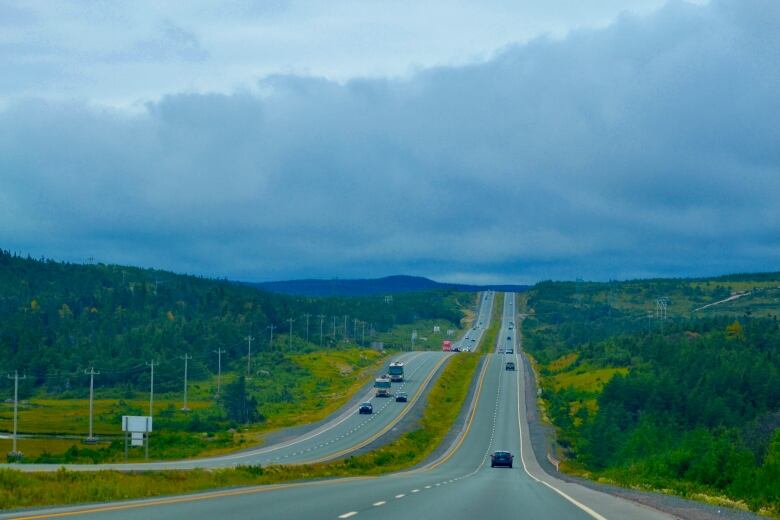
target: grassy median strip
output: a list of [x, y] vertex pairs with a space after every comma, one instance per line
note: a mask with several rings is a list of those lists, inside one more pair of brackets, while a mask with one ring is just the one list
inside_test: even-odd
[[496, 293], [494, 297], [494, 302], [489, 325], [480, 343], [481, 352], [489, 353], [493, 352], [497, 344], [498, 336], [501, 326], [501, 322], [503, 314], [503, 310], [504, 302], [503, 293]]
[[25, 473], [14, 470], [0, 470], [0, 509], [99, 502], [187, 493], [225, 487], [268, 484], [313, 479], [362, 475], [374, 475], [401, 470], [424, 460], [442, 441], [454, 422], [464, 404], [480, 358], [477, 354], [463, 353], [452, 357], [431, 389], [419, 428], [403, 435], [392, 443], [371, 452], [342, 460], [318, 464], [262, 467], [252, 466], [214, 470], [120, 472], [115, 471], [81, 472], [61, 470], [49, 473]]

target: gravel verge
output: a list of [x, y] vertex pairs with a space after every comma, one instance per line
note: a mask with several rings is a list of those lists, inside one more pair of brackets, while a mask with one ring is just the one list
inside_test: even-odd
[[733, 508], [712, 505], [676, 496], [653, 492], [636, 490], [598, 482], [556, 471], [555, 467], [547, 459], [548, 448], [555, 442], [555, 429], [542, 421], [538, 408], [536, 397], [538, 389], [534, 372], [525, 353], [520, 351], [524, 361], [525, 373], [524, 378], [528, 427], [534, 454], [542, 468], [550, 475], [563, 481], [575, 483], [650, 507], [682, 519], [691, 520], [753, 520], [767, 518], [753, 513]]

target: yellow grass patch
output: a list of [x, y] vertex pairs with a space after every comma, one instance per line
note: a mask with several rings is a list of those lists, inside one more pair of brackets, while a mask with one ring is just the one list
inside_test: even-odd
[[600, 392], [605, 384], [616, 374], [620, 374], [624, 375], [628, 372], [628, 368], [607, 368], [589, 369], [586, 367], [580, 367], [571, 372], [562, 372], [549, 377], [549, 380], [556, 389], [565, 388], [570, 386], [578, 390], [590, 392]]
[[568, 367], [575, 362], [578, 357], [578, 353], [570, 353], [555, 360], [548, 364], [547, 367], [551, 372], [559, 372], [564, 370]]
[[[18, 426], [20, 433], [48, 433], [82, 435], [88, 431], [88, 419], [89, 401], [85, 399], [34, 399], [20, 403]], [[118, 405], [119, 399], [94, 399], [94, 433], [99, 434], [121, 434], [121, 425], [119, 420], [115, 420], [115, 416], [119, 411]], [[13, 403], [0, 403], [0, 431], [13, 431]], [[181, 401], [172, 399], [160, 399], [155, 401], [155, 409], [157, 413], [172, 404], [178, 409], [181, 405]], [[214, 405], [213, 401], [189, 401], [188, 406], [194, 410], [203, 409]], [[142, 409], [144, 414], [148, 412], [148, 400], [131, 400], [124, 400], [131, 406]]]

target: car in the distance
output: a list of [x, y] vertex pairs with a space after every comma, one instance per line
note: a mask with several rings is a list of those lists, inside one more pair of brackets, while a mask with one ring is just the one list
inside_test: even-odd
[[395, 401], [398, 402], [407, 402], [408, 400], [408, 394], [405, 392], [397, 392], [395, 395]]
[[491, 467], [504, 467], [513, 468], [513, 460], [514, 456], [508, 451], [498, 450], [491, 454]]
[[514, 371], [515, 369], [515, 363], [512, 361], [508, 361], [507, 363], [506, 361], [505, 369], [508, 371]]
[[373, 407], [372, 403], [368, 402], [365, 402], [360, 404], [359, 410], [359, 414], [372, 414], [373, 412]]
[[506, 349], [505, 348], [505, 353], [508, 354], [513, 354], [513, 349], [514, 348], [510, 347]]

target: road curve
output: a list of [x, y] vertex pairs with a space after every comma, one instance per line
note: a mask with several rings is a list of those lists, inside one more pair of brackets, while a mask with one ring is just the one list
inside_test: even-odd
[[[351, 518], [379, 520], [402, 517], [450, 520], [482, 518], [581, 519], [624, 519], [657, 520], [671, 518], [662, 513], [619, 498], [555, 479], [545, 474], [536, 462], [530, 449], [523, 403], [522, 370], [505, 371], [505, 361], [521, 362], [514, 348], [512, 354], [488, 354], [483, 364], [473, 401], [474, 407], [455, 449], [448, 452], [439, 460], [419, 469], [381, 477], [369, 477], [235, 489], [192, 495], [74, 508], [66, 508], [6, 516], [18, 518], [45, 518], [66, 516], [123, 519], [133, 518], [198, 520], [216, 517], [294, 519], [324, 518], [341, 519]], [[508, 319], [514, 319], [514, 303], [507, 302], [497, 348], [516, 347], [515, 335], [508, 328]], [[490, 468], [489, 453], [496, 449], [506, 449], [516, 454], [514, 469]]]
[[[397, 403], [391, 398], [375, 398], [373, 387], [367, 390], [361, 400], [374, 403], [374, 413], [370, 415], [357, 414], [357, 407], [350, 404], [337, 411], [323, 424], [311, 431], [280, 443], [213, 457], [171, 461], [128, 463], [90, 464], [0, 464], [0, 467], [16, 469], [23, 471], [55, 471], [62, 467], [77, 471], [91, 471], [109, 469], [125, 471], [232, 467], [240, 464], [247, 465], [295, 464], [321, 462], [342, 457], [375, 441], [394, 427], [412, 408], [448, 357], [448, 352], [406, 352], [393, 359], [405, 362], [405, 381], [392, 384], [392, 392], [405, 391], [409, 394], [409, 403]], [[485, 294], [479, 309], [476, 328], [467, 330], [460, 342], [468, 338], [476, 338], [477, 345], [488, 325], [495, 293], [490, 292]]]

